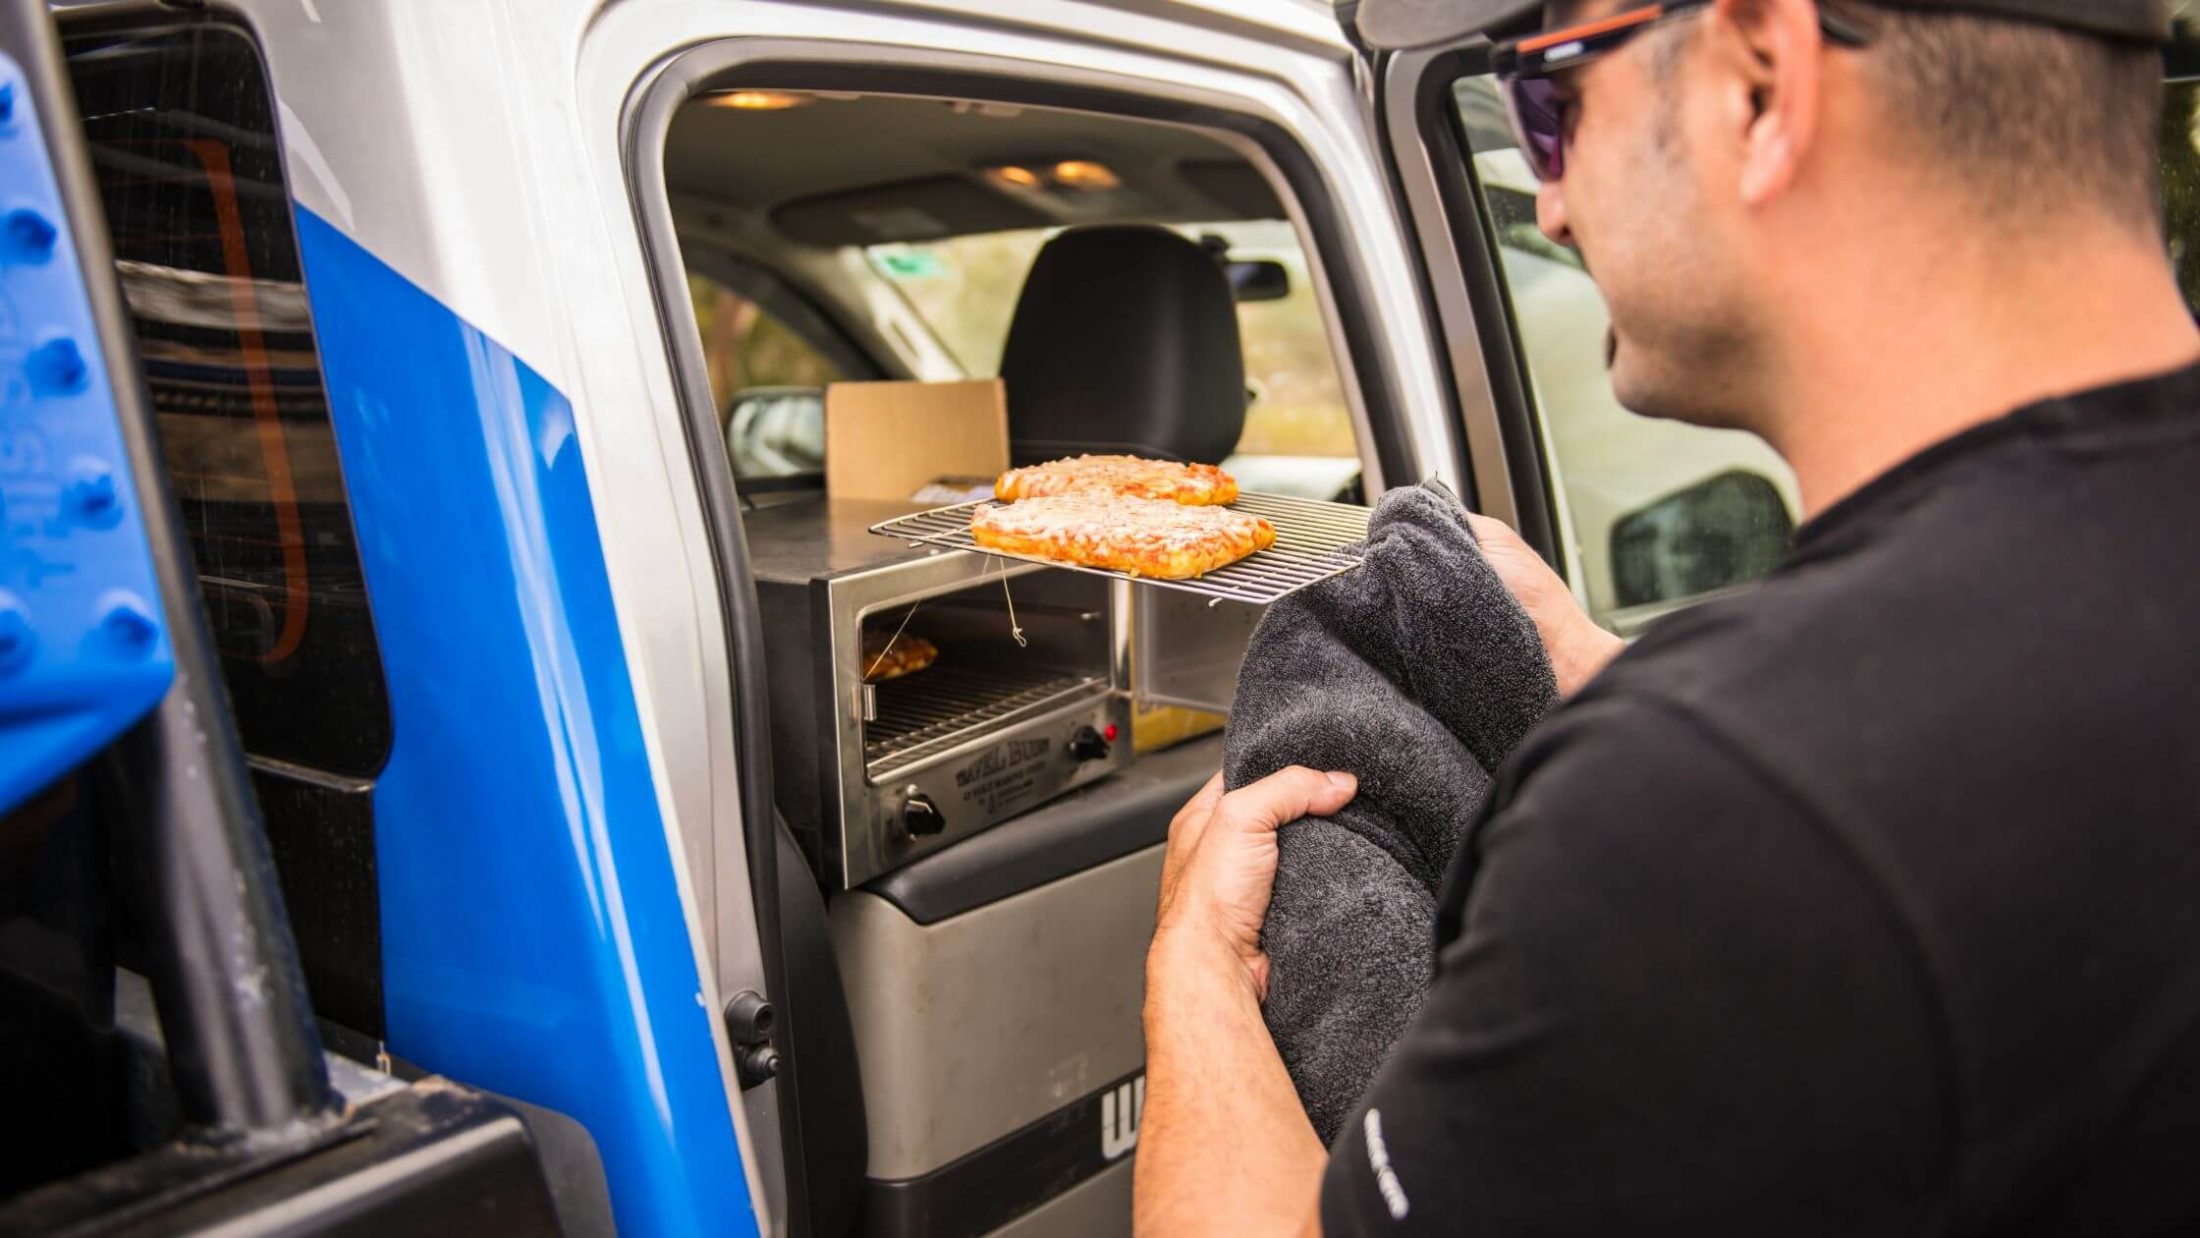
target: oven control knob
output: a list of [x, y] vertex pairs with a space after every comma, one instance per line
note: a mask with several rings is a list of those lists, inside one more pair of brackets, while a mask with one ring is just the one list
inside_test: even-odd
[[900, 811], [900, 821], [905, 831], [913, 837], [927, 837], [940, 834], [946, 826], [945, 816], [930, 797], [921, 793], [912, 793], [905, 800]]
[[[1111, 738], [1088, 725], [1078, 727], [1070, 739], [1068, 747], [1071, 757], [1081, 762], [1107, 759], [1111, 751]], [[1109, 732], [1115, 730], [1111, 725]]]

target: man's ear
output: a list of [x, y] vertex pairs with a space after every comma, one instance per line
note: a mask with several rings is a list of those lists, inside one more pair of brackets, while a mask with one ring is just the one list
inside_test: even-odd
[[1814, 0], [1716, 0], [1712, 19], [1720, 33], [1720, 68], [1729, 75], [1725, 122], [1740, 145], [1738, 192], [1745, 207], [1758, 207], [1777, 199], [1790, 187], [1816, 136], [1821, 106], [1823, 39]]

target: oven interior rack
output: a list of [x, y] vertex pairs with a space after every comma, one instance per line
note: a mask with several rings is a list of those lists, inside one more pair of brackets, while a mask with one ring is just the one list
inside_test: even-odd
[[1025, 716], [1108, 688], [1105, 677], [1049, 667], [1030, 667], [1011, 661], [1002, 666], [937, 666], [870, 686], [865, 698], [872, 704], [864, 728], [864, 752], [867, 776], [875, 781], [957, 744], [989, 725], [1005, 726]]

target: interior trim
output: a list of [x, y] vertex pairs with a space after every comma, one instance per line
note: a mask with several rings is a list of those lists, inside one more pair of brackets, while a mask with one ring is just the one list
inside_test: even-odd
[[867, 1179], [864, 1192], [863, 1233], [869, 1238], [918, 1238], [927, 1234], [984, 1234], [1010, 1222], [1122, 1161], [1135, 1147], [1143, 1096], [1143, 1070], [1113, 1081], [1007, 1136], [920, 1177], [898, 1180]]

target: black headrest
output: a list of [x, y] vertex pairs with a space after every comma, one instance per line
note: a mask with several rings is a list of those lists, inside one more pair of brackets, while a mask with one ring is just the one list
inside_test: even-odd
[[1217, 260], [1196, 243], [1166, 229], [1144, 226], [1097, 226], [1063, 232], [1041, 249], [1025, 282], [1007, 339], [1001, 369], [1006, 389], [1013, 460], [1021, 465], [1081, 453], [1124, 453], [1217, 464], [1234, 450], [1245, 422], [1246, 384], [1236, 308], [1226, 276]]

